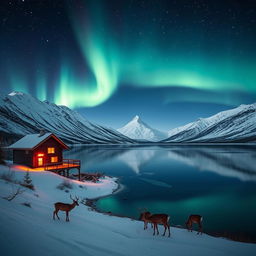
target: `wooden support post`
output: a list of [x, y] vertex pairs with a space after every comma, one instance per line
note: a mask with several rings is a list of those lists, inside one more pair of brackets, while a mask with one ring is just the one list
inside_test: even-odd
[[69, 178], [69, 169], [66, 170], [66, 175], [68, 176], [65, 176]]
[[80, 167], [78, 169], [78, 178], [80, 182], [81, 180], [81, 178]]

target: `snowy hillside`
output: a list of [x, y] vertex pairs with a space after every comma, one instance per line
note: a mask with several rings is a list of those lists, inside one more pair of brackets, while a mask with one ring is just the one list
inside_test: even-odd
[[48, 101], [43, 102], [29, 95], [18, 92], [13, 92], [6, 96], [0, 98], [0, 135], [5, 139], [9, 137], [13, 138], [14, 140], [30, 133], [37, 133], [42, 128], [55, 134], [68, 143], [97, 143], [101, 144], [114, 143], [112, 144], [121, 143], [129, 143], [133, 142], [132, 140], [119, 133], [112, 129], [103, 127], [89, 122], [78, 113], [64, 106], [60, 106], [47, 102]]
[[237, 108], [221, 112], [215, 115], [208, 118], [201, 118], [194, 122], [187, 124], [187, 125], [170, 130], [168, 133], [169, 138], [164, 140], [163, 142], [249, 142], [256, 141], [256, 103], [249, 105], [241, 105]]
[[[101, 179], [99, 183], [83, 183], [75, 181], [70, 181], [72, 188], [66, 192], [57, 188], [66, 178], [57, 175], [49, 172], [42, 171], [40, 172], [30, 172], [30, 176], [35, 187], [35, 191], [24, 188], [24, 192], [11, 201], [2, 199], [14, 192], [19, 185], [0, 179], [0, 210], [1, 222], [0, 245], [2, 255], [35, 255], [42, 256], [46, 255], [81, 256], [139, 256], [143, 255], [152, 256], [158, 255], [163, 256], [169, 255], [180, 256], [192, 255], [203, 256], [239, 256], [243, 255], [250, 256], [255, 255], [256, 245], [230, 241], [225, 239], [212, 237], [205, 234], [199, 236], [195, 232], [191, 233], [186, 230], [171, 227], [171, 237], [153, 236], [153, 229], [143, 230], [143, 223], [139, 221], [134, 221], [127, 218], [121, 218], [105, 215], [92, 211], [86, 206], [81, 203], [70, 212], [70, 222], [65, 222], [65, 216], [64, 212], [59, 212], [60, 220], [52, 220], [54, 202], [72, 203], [68, 194], [82, 198], [92, 198], [112, 193], [117, 186], [112, 178]], [[14, 173], [13, 180], [19, 181], [23, 179], [25, 172], [12, 169]], [[10, 170], [6, 167], [0, 166], [0, 178]], [[163, 233], [163, 227], [159, 226], [159, 232]]]
[[124, 134], [124, 135], [133, 139], [143, 140], [152, 141], [158, 141], [163, 139], [167, 137], [167, 134], [165, 133], [152, 128], [148, 125], [142, 121], [140, 117], [136, 115], [131, 121], [121, 128], [117, 129], [120, 133]]

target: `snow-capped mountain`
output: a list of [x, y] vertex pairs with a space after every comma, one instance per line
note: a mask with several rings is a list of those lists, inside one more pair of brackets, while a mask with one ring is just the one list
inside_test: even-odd
[[19, 92], [13, 92], [4, 97], [0, 97], [0, 135], [3, 140], [15, 140], [27, 134], [36, 133], [41, 129], [51, 132], [55, 134], [68, 143], [96, 143], [103, 144], [114, 143], [112, 144], [121, 143], [132, 143], [133, 141], [129, 138], [112, 129], [95, 124], [88, 121], [78, 113], [65, 106], [61, 106], [45, 101], [43, 102], [29, 95]]
[[249, 105], [240, 105], [239, 107], [229, 110], [221, 112], [208, 118], [201, 118], [194, 122], [188, 124], [184, 126], [173, 129], [168, 132], [168, 139], [163, 140], [163, 142], [251, 142], [256, 141], [256, 103]]
[[158, 141], [162, 140], [167, 137], [167, 134], [165, 133], [152, 128], [141, 120], [141, 119], [137, 114], [133, 119], [124, 126], [121, 128], [117, 129], [120, 133], [124, 134], [124, 135], [133, 139], [151, 141]]

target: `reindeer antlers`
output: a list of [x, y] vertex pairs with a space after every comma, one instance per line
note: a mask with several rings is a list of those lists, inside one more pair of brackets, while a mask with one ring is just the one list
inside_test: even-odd
[[79, 199], [79, 197], [75, 196], [75, 199], [72, 198], [71, 193], [70, 195], [70, 199], [74, 201], [78, 201]]

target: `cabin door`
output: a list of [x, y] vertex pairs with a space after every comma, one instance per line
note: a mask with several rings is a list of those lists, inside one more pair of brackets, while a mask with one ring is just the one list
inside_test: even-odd
[[43, 157], [39, 157], [38, 156], [37, 161], [38, 166], [43, 166]]

